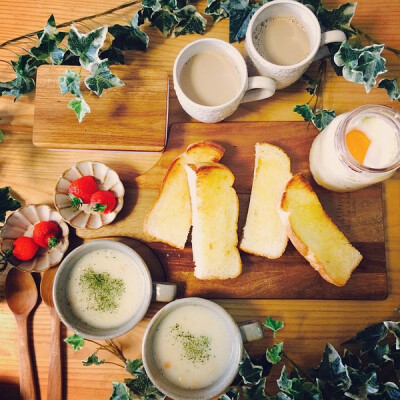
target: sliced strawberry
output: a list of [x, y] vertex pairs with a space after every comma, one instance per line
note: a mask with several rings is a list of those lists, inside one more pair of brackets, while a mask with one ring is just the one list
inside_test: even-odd
[[[87, 204], [91, 202], [91, 197], [98, 189], [97, 184], [93, 176], [84, 176], [73, 181], [69, 187], [68, 192], [73, 202], [74, 209], [77, 209], [83, 203]], [[80, 199], [81, 201], [73, 199], [75, 198]]]
[[13, 243], [13, 249], [12, 254], [17, 258], [22, 261], [28, 261], [34, 257], [39, 247], [37, 243], [32, 239], [34, 238], [23, 236], [19, 236]]
[[95, 211], [106, 214], [110, 213], [115, 207], [116, 205], [116, 200], [115, 196], [109, 191], [101, 190], [96, 192], [92, 195], [90, 202], [93, 210], [94, 211]]
[[59, 238], [60, 229], [58, 224], [52, 221], [42, 221], [34, 225], [33, 236], [33, 240], [40, 246], [46, 248], [50, 248], [54, 247], [58, 245], [59, 241], [58, 236]]

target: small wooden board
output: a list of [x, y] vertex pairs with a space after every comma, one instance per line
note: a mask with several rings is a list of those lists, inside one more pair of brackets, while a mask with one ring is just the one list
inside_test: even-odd
[[290, 242], [282, 258], [274, 260], [242, 253], [243, 272], [238, 278], [222, 281], [216, 280], [204, 281], [194, 278], [190, 242], [183, 251], [161, 243], [147, 243], [155, 252], [162, 262], [170, 281], [178, 282], [180, 296], [199, 296], [209, 298], [286, 299], [385, 299], [388, 294], [384, 230], [384, 214], [382, 185], [378, 184], [359, 191], [347, 193], [335, 193], [319, 187], [313, 180], [309, 171], [308, 155], [312, 141], [318, 132], [313, 126], [302, 122], [248, 122], [242, 123], [199, 124], [196, 123], [172, 125], [166, 150], [157, 164], [147, 173], [137, 178], [133, 186], [124, 182], [126, 189], [124, 208], [115, 223], [96, 231], [78, 230], [81, 237], [130, 236], [145, 240], [142, 228], [143, 221], [156, 197], [162, 180], [171, 162], [193, 142], [205, 139], [213, 140], [227, 149], [221, 162], [229, 167], [235, 175], [234, 187], [238, 194], [240, 203], [239, 236], [245, 221], [252, 183], [254, 163], [254, 146], [256, 142], [268, 142], [282, 147], [292, 160], [292, 173], [303, 172], [310, 181], [327, 213], [355, 247], [361, 252], [364, 258], [346, 285], [340, 288], [326, 282], [320, 276], [296, 250]]
[[[42, 65], [37, 72], [33, 134], [33, 142], [34, 146], [56, 149], [115, 150], [161, 151], [165, 148], [168, 111], [168, 76], [166, 72], [146, 69], [134, 69], [128, 66], [110, 66], [111, 71], [123, 81], [126, 86], [104, 90], [101, 97], [91, 94], [83, 83], [83, 78], [89, 73], [80, 67], [54, 66]], [[79, 123], [73, 110], [68, 108], [68, 104], [73, 97], [72, 93], [62, 96], [58, 83], [58, 77], [64, 75], [67, 68], [82, 75], [81, 90], [85, 99], [91, 108], [91, 112], [86, 115], [82, 123]]]

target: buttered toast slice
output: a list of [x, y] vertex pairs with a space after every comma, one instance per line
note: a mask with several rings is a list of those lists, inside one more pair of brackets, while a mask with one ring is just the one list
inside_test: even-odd
[[159, 241], [164, 242], [172, 246], [183, 249], [187, 240], [191, 225], [191, 218], [192, 216], [189, 189], [187, 179], [187, 175], [184, 166], [188, 163], [194, 163], [212, 161], [216, 162], [220, 160], [224, 153], [224, 148], [213, 142], [209, 141], [201, 141], [189, 145], [186, 151], [173, 161], [168, 170], [162, 183], [157, 199], [145, 219], [143, 228], [145, 233], [153, 239]]
[[337, 286], [345, 285], [354, 269], [358, 266], [362, 259], [362, 255], [352, 246], [344, 235], [332, 221], [323, 209], [317, 196], [302, 174], [297, 174], [288, 182], [285, 193], [282, 198], [280, 215], [285, 226], [290, 240], [296, 248], [320, 274], [327, 281]]
[[247, 216], [240, 245], [240, 249], [246, 252], [273, 259], [278, 258], [282, 255], [286, 248], [288, 239], [285, 229], [278, 214], [282, 196], [287, 183], [292, 176], [290, 169], [290, 160], [286, 153], [278, 147], [267, 143], [257, 143], [255, 146], [255, 162], [252, 189]]
[[237, 277], [241, 273], [242, 267], [241, 259], [237, 247], [238, 240], [237, 229], [239, 206], [238, 196], [233, 188], [234, 177], [232, 173], [226, 166], [216, 163], [202, 163], [194, 165], [189, 164], [185, 167], [187, 173], [192, 205], [192, 248], [195, 265], [194, 275], [200, 279], [224, 279]]

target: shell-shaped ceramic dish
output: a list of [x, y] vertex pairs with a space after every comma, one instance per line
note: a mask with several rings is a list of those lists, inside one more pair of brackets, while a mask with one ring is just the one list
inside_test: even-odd
[[[74, 165], [62, 174], [56, 185], [54, 197], [54, 204], [64, 220], [72, 226], [76, 228], [82, 228], [97, 229], [112, 222], [118, 213], [123, 208], [124, 187], [116, 172], [103, 163], [87, 161], [83, 161]], [[72, 182], [77, 179], [88, 175], [93, 176], [97, 183], [99, 190], [108, 190], [113, 193], [116, 199], [116, 205], [113, 211], [107, 214], [92, 211], [89, 204], [82, 205], [78, 210], [74, 211], [71, 205], [71, 200], [68, 194], [68, 190]]]
[[68, 237], [69, 233], [69, 228], [59, 213], [55, 210], [46, 205], [27, 205], [19, 209], [9, 216], [4, 226], [1, 231], [1, 248], [3, 252], [11, 247], [16, 238], [20, 236], [27, 236], [32, 237], [34, 225], [42, 221], [52, 221], [58, 224], [60, 228], [60, 236], [58, 245], [49, 250], [40, 246], [34, 258], [28, 261], [22, 261], [14, 264], [17, 268], [23, 271], [38, 272], [44, 271], [61, 262], [62, 258], [68, 247], [69, 243]]

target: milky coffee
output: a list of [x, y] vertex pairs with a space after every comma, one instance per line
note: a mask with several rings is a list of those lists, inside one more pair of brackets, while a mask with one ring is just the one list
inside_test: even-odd
[[285, 66], [293, 65], [298, 63], [305, 59], [310, 54], [310, 41], [306, 31], [294, 17], [278, 16], [269, 19], [256, 27], [253, 34], [255, 46], [260, 55], [268, 61], [274, 64]]

